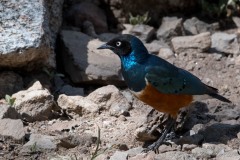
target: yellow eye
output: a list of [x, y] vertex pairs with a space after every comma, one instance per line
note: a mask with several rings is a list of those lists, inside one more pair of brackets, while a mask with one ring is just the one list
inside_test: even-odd
[[121, 46], [121, 42], [119, 41], [117, 41], [116, 44], [117, 47]]

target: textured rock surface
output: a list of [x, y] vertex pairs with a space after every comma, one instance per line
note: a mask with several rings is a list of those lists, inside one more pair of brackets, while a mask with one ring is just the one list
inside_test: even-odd
[[50, 118], [51, 118], [52, 113], [52, 109], [53, 111], [56, 104], [55, 103], [53, 97], [48, 90], [43, 88], [39, 81], [37, 81], [31, 87], [26, 90], [15, 93], [12, 97], [16, 98], [15, 103], [15, 107], [18, 112], [22, 115], [22, 118], [26, 119], [26, 120], [31, 122], [33, 121], [46, 120]]
[[[55, 141], [54, 143], [54, 137], [52, 136], [43, 135], [39, 134], [31, 134], [30, 136], [30, 140], [25, 144], [24, 145], [21, 151], [22, 152], [34, 152], [31, 150], [35, 150], [33, 151], [36, 152], [46, 150], [53, 150], [57, 148], [57, 145]], [[32, 149], [32, 147], [33, 147], [35, 148]]]
[[195, 17], [192, 17], [194, 18], [188, 19], [183, 23], [184, 29], [186, 33], [186, 34], [195, 35], [201, 33], [211, 31], [209, 32], [213, 32], [215, 28], [213, 27], [215, 26], [206, 23], [202, 21]]
[[10, 138], [14, 140], [15, 141], [16, 141], [20, 142], [24, 140], [24, 137], [25, 135], [22, 121], [20, 119], [16, 120], [8, 119], [1, 119], [0, 122], [0, 135], [6, 137], [6, 138]]
[[[56, 34], [60, 26], [61, 22], [61, 6], [64, 0], [60, 0], [48, 1], [47, 0], [41, 1], [36, 0], [27, 2], [21, 1], [1, 1], [0, 8], [4, 11], [0, 13], [2, 25], [0, 27], [0, 67], [9, 67], [13, 68], [20, 67], [24, 67], [29, 70], [35, 69], [37, 64], [46, 64], [50, 66], [55, 66], [53, 51], [52, 47], [55, 42]], [[54, 16], [55, 16], [57, 23], [52, 22]]]
[[203, 52], [208, 50], [211, 46], [211, 39], [210, 34], [209, 32], [205, 32], [194, 36], [188, 36], [176, 37], [171, 40], [171, 42], [173, 46], [174, 51], [178, 53], [183, 52], [191, 51], [194, 50], [198, 52]]
[[21, 76], [13, 72], [9, 72], [5, 71], [6, 72], [1, 72], [0, 75], [0, 98], [6, 97], [5, 96], [6, 94], [11, 95], [16, 92], [22, 89], [23, 87], [23, 81]]
[[160, 27], [157, 31], [157, 37], [158, 39], [162, 39], [166, 41], [173, 37], [180, 36], [182, 35], [182, 21], [181, 17], [179, 20], [177, 17], [165, 17], [162, 19], [162, 23]]
[[212, 46], [211, 47], [214, 51], [230, 54], [240, 54], [240, 47], [237, 39], [237, 35], [233, 34], [221, 33], [214, 33], [211, 38], [212, 42]]
[[136, 36], [142, 40], [143, 41], [148, 42], [152, 40], [155, 34], [155, 29], [152, 27], [147, 25], [141, 24], [137, 24], [139, 25], [134, 25], [131, 30], [130, 33], [131, 34]]
[[93, 24], [95, 29], [97, 33], [101, 33], [106, 32], [108, 31], [107, 18], [103, 10], [93, 3], [85, 2], [84, 2], [72, 6], [67, 14], [67, 20], [72, 24], [75, 26], [82, 28], [83, 26], [84, 21], [89, 21]]
[[61, 31], [61, 38], [63, 42], [62, 55], [65, 70], [70, 76], [73, 82], [78, 83], [90, 83], [94, 82], [97, 83], [109, 83], [109, 82], [117, 84], [123, 82], [121, 78], [120, 71], [120, 62], [119, 58], [110, 51], [106, 50], [97, 50], [97, 48], [104, 43], [98, 40], [93, 40], [88, 36], [80, 32], [68, 31]]
[[20, 119], [21, 117], [19, 113], [17, 112], [15, 108], [5, 104], [0, 104], [0, 119], [6, 118], [15, 119]]

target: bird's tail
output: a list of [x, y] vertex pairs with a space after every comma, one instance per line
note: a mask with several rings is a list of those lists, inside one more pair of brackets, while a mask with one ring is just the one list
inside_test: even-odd
[[224, 97], [216, 93], [210, 93], [212, 94], [207, 94], [210, 96], [224, 102], [231, 103], [233, 103], [231, 101]]
[[215, 88], [207, 85], [208, 87], [208, 88], [213, 92], [208, 94], [208, 95], [221, 101], [229, 103], [233, 103], [231, 101], [224, 97], [218, 94], [218, 89]]

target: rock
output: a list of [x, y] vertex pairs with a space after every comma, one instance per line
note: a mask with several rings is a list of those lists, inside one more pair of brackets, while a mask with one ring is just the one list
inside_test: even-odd
[[137, 36], [139, 39], [145, 42], [148, 42], [152, 40], [155, 34], [155, 29], [152, 27], [147, 25], [141, 24], [136, 24], [138, 25], [134, 25], [130, 32], [130, 34]]
[[235, 60], [235, 65], [236, 65], [240, 66], [240, 55], [236, 57]]
[[127, 152], [123, 152], [117, 151], [113, 154], [114, 155], [110, 157], [110, 160], [126, 160], [128, 155], [128, 153]]
[[163, 39], [165, 42], [169, 40], [173, 37], [180, 36], [182, 35], [182, 18], [178, 19], [180, 18], [174, 17], [165, 17], [162, 19], [162, 23], [160, 27], [157, 31], [157, 38], [159, 39]]
[[9, 105], [0, 104], [0, 119], [8, 118], [13, 119], [20, 119], [21, 117], [19, 113], [17, 112], [15, 108]]
[[87, 96], [87, 99], [92, 101], [100, 107], [100, 109], [109, 110], [111, 115], [120, 116], [118, 115], [124, 114], [130, 110], [131, 108], [131, 106], [126, 98], [116, 87], [112, 85], [107, 85], [109, 86], [102, 87], [96, 90]]
[[128, 150], [127, 152], [129, 157], [132, 157], [143, 152], [143, 148], [141, 147], [136, 147], [138, 148], [133, 148]]
[[240, 158], [239, 151], [235, 149], [236, 150], [228, 151], [230, 152], [225, 152], [225, 153], [220, 155], [216, 157], [216, 160], [239, 160]]
[[57, 33], [61, 25], [61, 15], [63, 0], [59, 0], [49, 1], [46, 0], [42, 1], [38, 1], [37, 0], [33, 1], [26, 2], [20, 1], [16, 2], [10, 1], [5, 1], [1, 3], [1, 8], [4, 8], [3, 12], [1, 12], [1, 20], [2, 24], [0, 28], [0, 67], [12, 68], [16, 68], [23, 67], [28, 70], [39, 69], [42, 65], [46, 65], [51, 67], [55, 67], [55, 63], [53, 46], [55, 43]]
[[0, 122], [0, 136], [4, 136], [2, 137], [13, 139], [15, 141], [19, 142], [23, 142], [25, 137], [25, 134], [22, 121], [19, 119], [15, 120], [11, 119], [6, 118], [8, 119], [1, 119]]
[[96, 50], [103, 43], [97, 39], [93, 40], [88, 36], [80, 32], [70, 31], [65, 30], [61, 32], [61, 39], [63, 44], [61, 50], [62, 57], [64, 69], [65, 69], [66, 73], [70, 75], [71, 80], [75, 83], [85, 83], [106, 84], [112, 83], [120, 85], [124, 83], [123, 82], [120, 72], [120, 61], [118, 57], [110, 51], [106, 50]]
[[48, 127], [48, 130], [52, 132], [60, 131], [61, 132], [71, 132], [69, 131], [73, 132], [78, 126], [79, 128], [80, 122], [78, 121], [73, 120], [71, 121], [61, 121], [54, 123]]
[[122, 34], [130, 34], [131, 29], [132, 31], [133, 25], [129, 24], [124, 24], [122, 25], [126, 28], [123, 30], [122, 29]]
[[240, 27], [240, 18], [238, 17], [232, 17], [232, 19], [235, 24], [239, 29]]
[[199, 134], [202, 134], [204, 137], [204, 141], [207, 142], [220, 142], [225, 143], [229, 140], [236, 137], [237, 134], [240, 130], [240, 125], [236, 124], [235, 125], [220, 123], [216, 123], [207, 127], [203, 130], [201, 130], [200, 129]]
[[209, 149], [197, 147], [198, 148], [194, 148], [192, 151], [193, 156], [197, 158], [198, 159], [210, 159], [213, 155], [213, 151]]
[[[11, 95], [16, 92], [17, 92], [23, 88], [23, 81], [21, 76], [13, 72], [9, 72], [5, 71], [6, 72], [1, 72], [0, 75], [0, 98], [4, 98], [6, 94]], [[1, 54], [0, 56], [1, 58]]]
[[148, 51], [153, 54], [158, 54], [160, 50], [160, 49], [165, 48], [169, 48], [167, 44], [163, 42], [158, 40], [155, 40], [150, 43], [148, 43], [144, 44]]
[[199, 52], [203, 52], [208, 50], [211, 46], [211, 41], [210, 34], [209, 32], [205, 32], [194, 36], [188, 36], [176, 37], [171, 40], [172, 45], [175, 52], [178, 53], [185, 52], [189, 51], [188, 52], [193, 50]]
[[119, 35], [120, 34], [108, 33], [103, 33], [99, 35], [98, 38], [102, 41], [107, 42], [113, 39], [114, 38], [118, 37]]
[[176, 151], [170, 151], [168, 152], [167, 152], [156, 155], [155, 160], [160, 160], [164, 159], [169, 160], [187, 160], [185, 159], [190, 160], [196, 160], [196, 158], [192, 155], [184, 152]]
[[190, 151], [198, 146], [194, 144], [183, 144], [182, 147], [183, 150], [186, 151]]
[[54, 142], [55, 140], [56, 139], [52, 136], [37, 134], [31, 134], [30, 136], [30, 140], [25, 144], [24, 144], [22, 148], [21, 153], [29, 153], [33, 152], [32, 153], [45, 150], [54, 150], [58, 147], [57, 146], [56, 142]]
[[203, 135], [199, 134], [193, 134], [195, 135], [188, 136], [184, 136], [179, 139], [178, 139], [176, 143], [181, 145], [186, 144], [193, 144], [198, 145], [202, 143], [204, 139]]
[[65, 136], [60, 139], [61, 142], [58, 145], [68, 149], [71, 148], [73, 148], [77, 146], [81, 146], [82, 149], [85, 145], [85, 147], [90, 146], [94, 143], [94, 137], [88, 134], [84, 134], [78, 135], [73, 134], [71, 135]]
[[16, 98], [15, 103], [15, 107], [17, 111], [21, 114], [22, 118], [30, 122], [50, 119], [52, 115], [52, 110], [54, 110], [56, 106], [56, 105], [54, 101], [54, 97], [52, 96], [48, 90], [43, 88], [39, 81], [36, 81], [31, 87], [26, 90], [20, 91], [12, 95], [13, 98]]
[[155, 156], [156, 156], [154, 152], [153, 151], [146, 153], [142, 153], [128, 159], [131, 160], [155, 160]]
[[82, 88], [74, 87], [70, 85], [66, 84], [68, 85], [61, 86], [63, 87], [59, 90], [59, 94], [65, 94], [71, 96], [78, 95], [82, 95], [83, 97], [84, 93], [84, 89]]
[[174, 56], [174, 55], [173, 51], [169, 48], [161, 48], [158, 53], [158, 56], [164, 59], [168, 59]]
[[224, 144], [216, 144], [218, 143], [214, 144], [208, 143], [203, 143], [202, 147], [205, 149], [213, 151], [212, 152], [212, 157], [214, 157], [224, 154], [224, 153], [229, 151], [232, 150], [230, 147]]
[[190, 18], [192, 19], [188, 19], [183, 23], [184, 29], [186, 33], [186, 34], [191, 35], [196, 35], [200, 33], [207, 32], [213, 32], [214, 30], [211, 25], [199, 20], [198, 18], [194, 17]]
[[86, 21], [83, 22], [82, 27], [82, 32], [86, 34], [91, 37], [95, 38], [99, 37], [98, 36], [95, 31], [94, 24], [93, 26], [92, 22], [86, 20]]
[[220, 33], [214, 33], [211, 37], [212, 44], [211, 47], [213, 51], [222, 52], [222, 53], [231, 54], [238, 54], [240, 53], [239, 50], [239, 46], [237, 38], [237, 35], [233, 34], [222, 33], [218, 32]]
[[101, 33], [106, 32], [108, 31], [107, 18], [103, 10], [93, 3], [89, 2], [84, 2], [82, 3], [76, 4], [71, 7], [68, 12], [66, 18], [67, 21], [73, 25], [80, 28], [82, 27], [84, 21], [89, 21], [93, 24], [95, 29], [97, 33]]
[[61, 95], [60, 95], [57, 101], [58, 105], [63, 109], [67, 111], [67, 113], [69, 113], [73, 112], [81, 116], [84, 114], [93, 113], [94, 113], [98, 112], [99, 108], [97, 104], [90, 100], [81, 96], [68, 96], [63, 94]]

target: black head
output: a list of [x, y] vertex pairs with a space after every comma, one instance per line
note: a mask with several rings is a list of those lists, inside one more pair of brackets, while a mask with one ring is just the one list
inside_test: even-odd
[[118, 55], [121, 56], [127, 55], [131, 53], [132, 52], [131, 39], [134, 37], [131, 35], [125, 34], [111, 40], [105, 44], [104, 44], [98, 48], [96, 49], [109, 49], [111, 50]]

